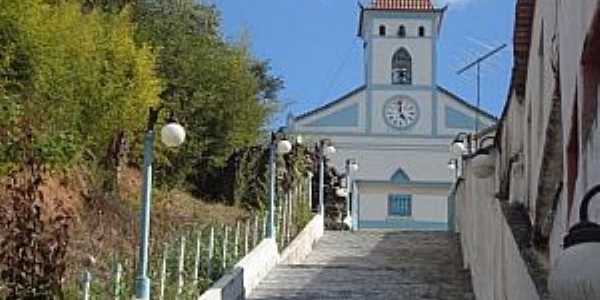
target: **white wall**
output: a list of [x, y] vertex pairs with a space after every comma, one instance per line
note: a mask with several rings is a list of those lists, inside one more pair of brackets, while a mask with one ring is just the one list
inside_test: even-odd
[[467, 165], [464, 176], [466, 180], [461, 182], [457, 189], [456, 198], [456, 228], [460, 235], [465, 265], [470, 269], [474, 292], [477, 300], [495, 300], [499, 299], [522, 300], [534, 300], [541, 299], [516, 242], [502, 210], [500, 202], [493, 197], [495, 187], [494, 178], [486, 179], [479, 179], [473, 176], [471, 168]]
[[361, 146], [348, 147], [339, 144], [337, 153], [331, 157], [331, 161], [338, 170], [344, 170], [345, 159], [354, 158], [358, 160], [359, 165], [359, 169], [355, 174], [355, 179], [370, 180], [389, 180], [400, 167], [414, 181], [424, 181], [451, 182], [452, 178], [452, 172], [447, 168], [447, 164], [450, 158], [447, 145], [441, 145], [437, 147], [428, 149], [424, 147], [418, 148], [413, 150], [398, 148], [391, 146], [387, 149], [361, 149]]
[[[438, 105], [437, 109], [438, 113], [437, 119], [438, 129], [438, 134], [443, 135], [450, 135], [454, 136], [461, 132], [468, 132], [468, 129], [448, 128], [446, 125], [447, 122], [446, 117], [446, 106], [460, 112], [476, 120], [478, 113], [464, 104], [456, 100], [447, 94], [442, 92], [437, 92]], [[494, 125], [495, 121], [486, 116], [479, 114], [479, 121], [486, 127]], [[481, 130], [482, 128], [478, 128]]]
[[359, 189], [361, 193], [359, 201], [359, 216], [361, 221], [367, 220], [370, 221], [383, 221], [396, 218], [388, 215], [388, 196], [391, 194], [408, 194], [412, 195], [412, 216], [408, 219], [416, 221], [437, 222], [447, 222], [447, 189], [441, 189], [407, 188], [400, 185], [360, 183]]

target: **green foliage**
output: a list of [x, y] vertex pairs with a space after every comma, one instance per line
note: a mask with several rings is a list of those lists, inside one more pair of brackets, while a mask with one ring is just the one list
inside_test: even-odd
[[160, 83], [154, 72], [154, 55], [148, 47], [137, 45], [133, 39], [133, 27], [127, 9], [115, 15], [97, 11], [84, 14], [78, 1], [67, 1], [51, 4], [41, 0], [2, 0], [0, 16], [0, 72], [3, 76], [0, 80], [0, 118], [7, 129], [0, 132], [0, 170], [6, 170], [22, 156], [20, 145], [26, 134], [31, 134], [38, 157], [48, 163], [62, 165], [72, 162], [84, 153], [93, 158], [100, 156], [115, 133], [122, 130], [130, 134], [139, 132], [144, 125], [148, 107], [157, 104], [160, 91]]
[[[232, 199], [236, 205], [241, 205], [250, 209], [265, 210], [268, 206], [269, 171], [268, 166], [269, 152], [267, 147], [261, 146], [254, 146], [245, 148], [234, 153], [229, 159], [225, 168], [219, 173], [221, 180], [217, 185], [223, 187], [224, 190], [218, 191], [228, 199]], [[306, 145], [298, 144], [294, 144], [291, 152], [283, 156], [279, 155], [276, 158], [277, 185], [276, 187], [278, 196], [284, 195], [291, 192], [297, 187], [305, 184], [308, 172], [313, 172], [313, 154]]]
[[272, 112], [272, 106], [262, 99], [268, 96], [275, 102], [278, 90], [282, 87], [282, 81], [268, 74], [269, 68], [266, 62], [257, 61], [250, 56], [246, 48], [228, 43], [218, 34], [218, 14], [215, 8], [196, 4], [191, 0], [178, 1], [166, 0], [140, 2], [136, 7], [135, 19], [139, 24], [136, 37], [140, 43], [147, 42], [159, 49], [158, 58], [158, 70], [165, 87], [161, 97], [164, 110], [173, 113], [186, 129], [188, 137], [181, 149], [166, 153], [163, 163], [158, 166], [158, 179], [164, 183], [173, 184], [187, 180], [193, 182], [200, 191], [211, 190], [213, 176], [235, 150], [255, 144], [261, 133], [262, 128]]

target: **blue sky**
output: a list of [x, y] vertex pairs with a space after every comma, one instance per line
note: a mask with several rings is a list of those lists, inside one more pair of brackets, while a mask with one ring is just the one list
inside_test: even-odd
[[[217, 5], [222, 15], [223, 34], [229, 39], [237, 41], [242, 35], [249, 36], [252, 52], [258, 58], [270, 60], [274, 73], [283, 78], [286, 86], [281, 96], [282, 109], [273, 122], [273, 126], [282, 125], [289, 111], [297, 115], [324, 104], [363, 84], [363, 54], [360, 39], [356, 36], [359, 10], [356, 0], [202, 0]], [[506, 100], [512, 65], [512, 36], [515, 0], [435, 0], [437, 7], [448, 4], [449, 8], [446, 13], [438, 46], [438, 84], [461, 96], [472, 103], [476, 102], [476, 79], [474, 71], [458, 76], [456, 71], [478, 56], [504, 43], [510, 46], [482, 66], [482, 108], [498, 116]]]

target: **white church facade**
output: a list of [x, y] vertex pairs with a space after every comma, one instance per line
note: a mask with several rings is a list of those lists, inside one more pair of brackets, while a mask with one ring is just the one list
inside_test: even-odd
[[453, 180], [453, 172], [447, 168], [450, 159], [449, 144], [458, 133], [473, 131], [491, 126], [496, 122], [493, 116], [469, 104], [436, 83], [437, 55], [436, 45], [445, 9], [435, 9], [429, 0], [375, 0], [371, 6], [361, 8], [359, 24], [359, 35], [364, 41], [364, 56], [365, 84], [334, 101], [299, 116], [288, 116], [286, 131], [294, 135], [301, 135], [307, 140], [331, 139], [338, 151], [330, 158], [337, 170], [343, 170], [346, 159], [356, 159], [360, 167], [353, 175], [354, 190], [352, 204], [352, 221], [354, 229], [446, 230], [450, 208], [447, 202], [447, 196]]

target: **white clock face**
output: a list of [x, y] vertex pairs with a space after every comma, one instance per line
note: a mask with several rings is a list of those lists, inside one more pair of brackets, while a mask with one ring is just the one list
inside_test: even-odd
[[386, 122], [391, 126], [395, 128], [402, 129], [406, 129], [414, 125], [418, 120], [419, 116], [419, 112], [417, 104], [411, 99], [403, 97], [400, 97], [388, 100], [384, 108], [384, 117]]

